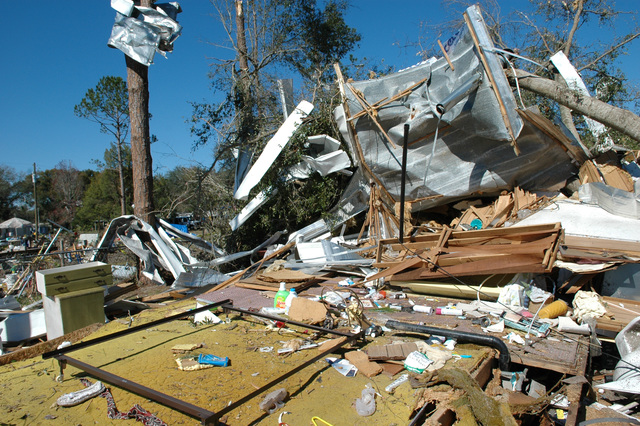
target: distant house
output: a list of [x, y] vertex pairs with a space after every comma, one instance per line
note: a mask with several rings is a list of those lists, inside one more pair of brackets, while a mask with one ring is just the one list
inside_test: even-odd
[[35, 226], [33, 223], [26, 220], [15, 217], [0, 223], [0, 238], [20, 238], [24, 236], [28, 236], [32, 235], [35, 230]]

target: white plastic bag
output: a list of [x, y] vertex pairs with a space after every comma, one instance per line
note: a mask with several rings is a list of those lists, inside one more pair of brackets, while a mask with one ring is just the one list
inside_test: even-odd
[[498, 302], [504, 305], [516, 307], [523, 307], [524, 296], [524, 287], [519, 284], [509, 284], [502, 289], [498, 298]]
[[373, 415], [376, 409], [375, 398], [375, 392], [371, 385], [367, 384], [364, 390], [362, 391], [361, 398], [356, 399], [355, 404], [355, 408], [359, 415], [364, 416], [368, 416]]

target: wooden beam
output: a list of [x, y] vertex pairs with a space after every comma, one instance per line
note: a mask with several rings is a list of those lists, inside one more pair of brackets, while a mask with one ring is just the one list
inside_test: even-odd
[[438, 39], [437, 41], [440, 48], [446, 60], [452, 71], [455, 71], [454, 65], [452, 63], [449, 57], [449, 56], [440, 40]]
[[369, 167], [365, 160], [359, 140], [354, 128], [353, 123], [349, 122], [350, 112], [345, 89], [344, 88], [345, 84], [343, 75], [340, 68], [339, 64], [335, 62], [334, 67], [338, 81], [338, 84], [342, 98], [343, 107], [345, 111], [345, 115], [347, 119], [347, 128], [356, 149], [356, 155], [361, 166], [362, 166], [366, 176], [370, 179], [375, 181], [388, 199], [394, 202], [396, 201], [386, 189]]
[[361, 105], [363, 109], [385, 137], [394, 149], [398, 148], [393, 141], [384, 129], [377, 119], [376, 115], [374, 111], [363, 96], [351, 85], [347, 83], [347, 86], [351, 91], [356, 99]]
[[[421, 85], [429, 79], [427, 77], [414, 84], [401, 92], [395, 95], [386, 101], [381, 100], [373, 104], [376, 110], [393, 102], [403, 97], [407, 96], [415, 89]], [[368, 113], [366, 111], [362, 110], [352, 116], [349, 120], [354, 120], [363, 116]]]

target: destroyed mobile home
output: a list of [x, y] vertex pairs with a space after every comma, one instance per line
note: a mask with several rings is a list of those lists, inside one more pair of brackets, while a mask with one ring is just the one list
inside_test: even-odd
[[[85, 264], [20, 273], [6, 289], [2, 341], [17, 341], [18, 328], [31, 338], [47, 334], [48, 342], [2, 356], [4, 365], [30, 350], [59, 364], [57, 406], [64, 407], [50, 416], [84, 415], [73, 408], [98, 395], [114, 401], [111, 391], [128, 400], [142, 402], [128, 413], [108, 412], [153, 422], [194, 418], [205, 424], [246, 424], [276, 417], [281, 424], [354, 424], [363, 416], [381, 424], [451, 424], [465, 421], [484, 424], [580, 424], [583, 420], [637, 423], [637, 395], [640, 391], [640, 288], [636, 287], [640, 257], [637, 159], [610, 151], [595, 156], [532, 109], [524, 109], [507, 81], [505, 56], [493, 46], [477, 7], [470, 7], [465, 14], [466, 26], [447, 42], [443, 56], [391, 75], [363, 82], [339, 81], [344, 103], [334, 112], [351, 157], [333, 139], [322, 134], [309, 140], [315, 154], [287, 173], [299, 180], [316, 171], [324, 175], [337, 172], [352, 174], [350, 185], [329, 217], [288, 235], [275, 234], [253, 250], [230, 254], [161, 220], [156, 229], [133, 215], [114, 219], [96, 246], [87, 252]], [[142, 277], [171, 288], [157, 296], [124, 300], [125, 322], [110, 321], [110, 332], [85, 339], [95, 323], [102, 323], [117, 296], [136, 285], [113, 285], [114, 275], [104, 254], [118, 241], [140, 260]], [[236, 185], [235, 199], [247, 199], [313, 106], [302, 101]], [[95, 359], [89, 348], [146, 332], [132, 356]], [[170, 299], [180, 299], [181, 309], [143, 323], [130, 313]], [[140, 357], [157, 359], [153, 376], [166, 372], [160, 381], [141, 376], [140, 384], [129, 377]], [[234, 231], [267, 201], [268, 190], [255, 196], [230, 224]], [[42, 294], [44, 308], [21, 311], [13, 296], [36, 289]], [[346, 221], [358, 215], [366, 216], [360, 234], [349, 236], [339, 232]], [[218, 266], [248, 257], [251, 266], [232, 274], [219, 274]], [[420, 221], [423, 213], [457, 210], [453, 221]], [[210, 253], [214, 260], [200, 263], [189, 251], [188, 244]], [[580, 189], [569, 196], [558, 192], [577, 177]], [[166, 339], [160, 331], [174, 322], [179, 334]]]

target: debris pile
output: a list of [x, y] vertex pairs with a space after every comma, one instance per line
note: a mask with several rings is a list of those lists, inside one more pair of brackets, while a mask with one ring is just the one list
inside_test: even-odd
[[[140, 260], [141, 274], [159, 285], [172, 284], [168, 292], [143, 302], [196, 298], [199, 307], [161, 319], [162, 323], [193, 316], [195, 332], [224, 325], [223, 335], [262, 333], [263, 340], [249, 351], [290, 367], [287, 372], [240, 395], [224, 407], [203, 409], [174, 397], [169, 407], [205, 422], [220, 419], [258, 396], [260, 416], [270, 416], [287, 404], [287, 413], [303, 422], [296, 392], [278, 384], [317, 362], [343, 382], [361, 380], [355, 393], [340, 396], [340, 386], [330, 389], [340, 402], [352, 401], [351, 414], [380, 420], [393, 397], [411, 407], [402, 414], [406, 423], [565, 424], [610, 417], [637, 424], [640, 383], [640, 287], [640, 233], [638, 207], [638, 156], [631, 152], [593, 153], [515, 96], [505, 72], [510, 57], [494, 47], [477, 6], [465, 12], [465, 26], [448, 41], [442, 55], [395, 74], [360, 82], [344, 81], [336, 66], [343, 101], [334, 114], [350, 156], [330, 137], [322, 134], [310, 139], [313, 153], [288, 174], [300, 179], [313, 173], [343, 173], [353, 176], [340, 201], [326, 217], [288, 235], [275, 234], [253, 250], [230, 254], [161, 220], [156, 229], [133, 215], [114, 219], [87, 260], [101, 261], [117, 239]], [[158, 356], [183, 373], [207, 381], [213, 372], [230, 375], [244, 359], [212, 351], [212, 346], [185, 342]], [[304, 100], [276, 132], [252, 167], [241, 171], [234, 198], [247, 199], [313, 106]], [[45, 353], [45, 358], [53, 358], [156, 401], [166, 401], [165, 396], [72, 358], [67, 354], [93, 343], [87, 342]], [[233, 231], [265, 203], [269, 191], [262, 191], [230, 223]], [[135, 324], [129, 303], [120, 309], [128, 315], [127, 329], [102, 338], [108, 341], [161, 323]], [[229, 275], [218, 272], [220, 266], [245, 257], [252, 260], [244, 270]], [[7, 292], [23, 291], [34, 268], [15, 276]], [[200, 262], [180, 240], [209, 253], [214, 260]], [[362, 226], [345, 236], [347, 220], [359, 216]], [[572, 65], [560, 57], [553, 57], [562, 74]], [[231, 311], [241, 315], [236, 322], [220, 319]], [[19, 308], [7, 297], [2, 302], [13, 311]], [[122, 290], [111, 287], [104, 301]], [[328, 390], [312, 388], [318, 399]], [[52, 296], [52, 287], [45, 285], [42, 294]]]

